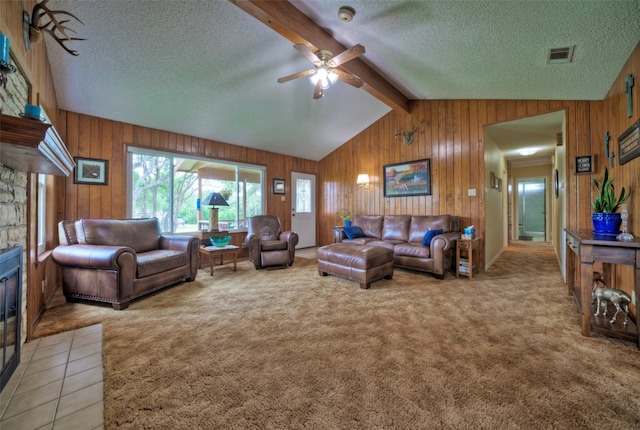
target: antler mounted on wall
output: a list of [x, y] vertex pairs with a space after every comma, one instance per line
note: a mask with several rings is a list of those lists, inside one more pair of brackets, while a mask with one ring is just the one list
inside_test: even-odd
[[[23, 12], [23, 27], [25, 42], [27, 49], [43, 40], [43, 32], [49, 33], [64, 50], [75, 56], [79, 55], [77, 51], [69, 49], [64, 43], [70, 41], [87, 40], [75, 37], [70, 37], [68, 32], [76, 33], [74, 30], [64, 25], [71, 20], [60, 20], [56, 19], [55, 15], [65, 15], [73, 18], [84, 25], [80, 19], [71, 13], [66, 11], [49, 9], [45, 4], [50, 0], [45, 0], [35, 5], [30, 16], [27, 11]], [[46, 22], [39, 22], [46, 17], [50, 19]]]
[[395, 135], [396, 138], [400, 136], [402, 136], [402, 143], [407, 146], [411, 145], [413, 143], [414, 137], [414, 133], [416, 130], [413, 124], [411, 130], [403, 131], [398, 131]]

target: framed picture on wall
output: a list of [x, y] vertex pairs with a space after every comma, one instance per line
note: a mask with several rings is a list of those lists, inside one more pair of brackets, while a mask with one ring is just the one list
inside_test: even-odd
[[285, 180], [283, 179], [274, 179], [273, 182], [273, 193], [276, 194], [285, 194]]
[[76, 166], [74, 174], [74, 183], [79, 184], [107, 185], [108, 160], [75, 157]]
[[414, 161], [387, 165], [383, 166], [384, 190], [384, 197], [394, 197], [424, 195], [431, 195], [430, 166], [430, 159], [423, 159]]

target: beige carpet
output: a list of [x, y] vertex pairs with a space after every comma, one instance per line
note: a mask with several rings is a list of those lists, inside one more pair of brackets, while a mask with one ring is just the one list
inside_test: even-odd
[[640, 428], [640, 355], [633, 344], [602, 337], [581, 337], [577, 310], [562, 281], [551, 247], [528, 244], [509, 247], [488, 273], [474, 277], [473, 283], [448, 274], [444, 280], [397, 269], [392, 280], [376, 281], [369, 290], [360, 290], [355, 283], [332, 277], [319, 277], [313, 259], [297, 258], [292, 269], [256, 272], [247, 261], [241, 262], [236, 273], [229, 266], [217, 267], [213, 278], [203, 269], [195, 282], [180, 285], [137, 302], [124, 311], [82, 304], [60, 304], [47, 311], [37, 333], [41, 335], [103, 321], [105, 377], [105, 421], [107, 428], [148, 429], [417, 429], [429, 428], [448, 429], [623, 429]]

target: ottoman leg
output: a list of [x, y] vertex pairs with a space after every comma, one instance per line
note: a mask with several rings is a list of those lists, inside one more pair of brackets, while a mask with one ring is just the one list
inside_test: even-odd
[[320, 271], [318, 272], [320, 276], [328, 276], [328, 274], [326, 272]]
[[361, 289], [369, 289], [370, 285], [370, 283], [361, 283], [359, 284]]
[[391, 280], [393, 276], [393, 274], [392, 274], [385, 276], [385, 279]]

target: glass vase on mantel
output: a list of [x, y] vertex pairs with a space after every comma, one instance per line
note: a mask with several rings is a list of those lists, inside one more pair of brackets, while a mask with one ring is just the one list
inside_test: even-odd
[[633, 241], [634, 237], [632, 234], [628, 233], [627, 228], [627, 221], [628, 217], [627, 206], [628, 205], [624, 204], [622, 206], [621, 213], [622, 229], [622, 233], [618, 234], [616, 238], [618, 241], [622, 241], [627, 242]]

